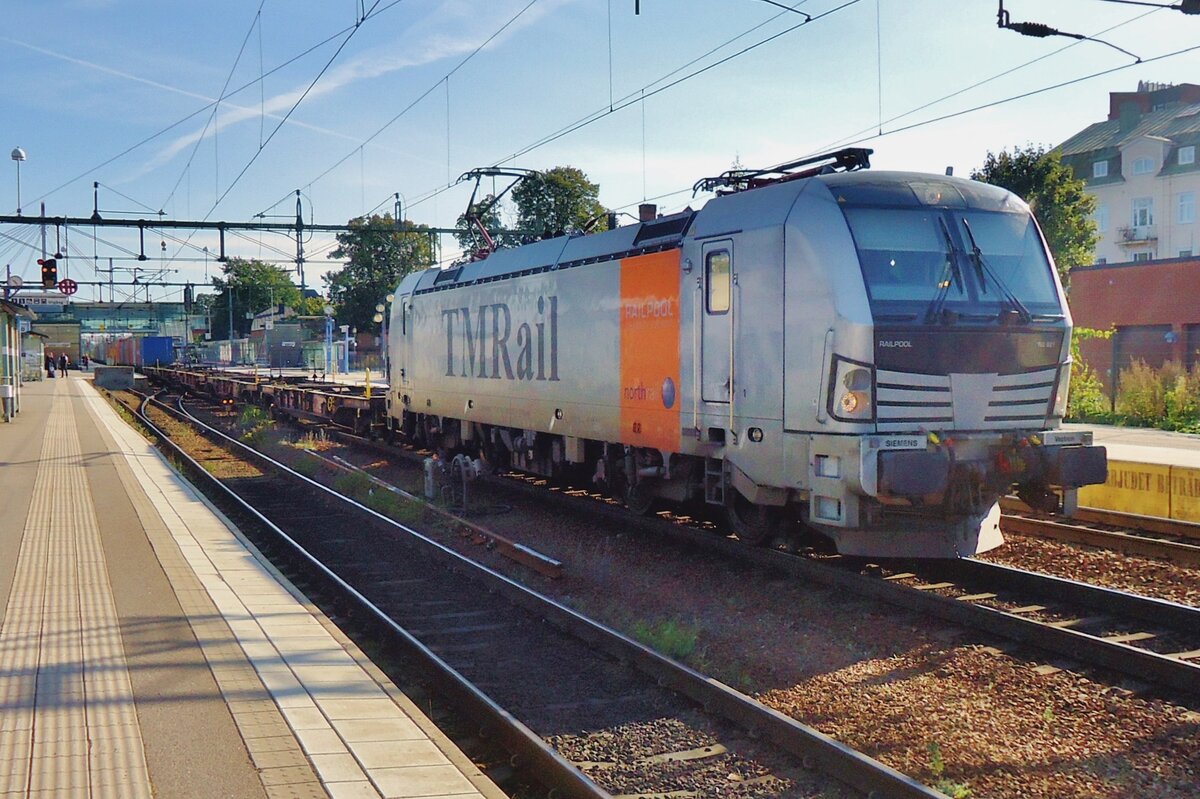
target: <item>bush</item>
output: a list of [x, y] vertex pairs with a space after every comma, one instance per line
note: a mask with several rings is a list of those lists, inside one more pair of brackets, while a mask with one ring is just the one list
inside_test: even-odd
[[1200, 420], [1200, 365], [1196, 365], [1189, 373], [1180, 369], [1172, 384], [1167, 390], [1165, 400], [1167, 417], [1177, 429], [1195, 428]]
[[1117, 399], [1118, 423], [1156, 427], [1162, 429], [1187, 432], [1200, 432], [1200, 367], [1194, 367], [1189, 374], [1178, 361], [1168, 362], [1157, 370], [1138, 360], [1129, 368], [1121, 371]]
[[1160, 420], [1166, 418], [1166, 395], [1165, 376], [1139, 359], [1128, 368], [1120, 371], [1117, 400], [1117, 412], [1140, 424], [1154, 425]]
[[260, 445], [265, 442], [265, 433], [272, 428], [273, 422], [264, 410], [256, 406], [245, 406], [241, 412], [237, 424], [243, 432], [241, 438], [243, 442], [256, 446]]
[[262, 409], [256, 406], [248, 405], [243, 408], [239, 417], [238, 423], [242, 428], [247, 429], [258, 427], [268, 420], [266, 412]]
[[1073, 330], [1071, 342], [1072, 374], [1068, 397], [1067, 419], [1073, 421], [1090, 420], [1094, 421], [1107, 420], [1109, 416], [1110, 402], [1094, 369], [1083, 360], [1080, 345], [1082, 341], [1092, 339], [1106, 339], [1111, 337], [1113, 331], [1102, 331], [1089, 328], [1078, 327]]

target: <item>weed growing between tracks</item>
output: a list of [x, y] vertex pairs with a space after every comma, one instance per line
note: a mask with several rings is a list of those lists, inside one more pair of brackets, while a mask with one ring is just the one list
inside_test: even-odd
[[945, 777], [945, 765], [940, 744], [936, 741], [931, 741], [928, 746], [928, 750], [930, 758], [930, 770], [936, 780], [934, 786], [937, 790], [953, 799], [968, 799], [972, 794], [971, 789], [965, 784], [953, 782]]
[[696, 650], [699, 632], [695, 625], [686, 624], [670, 619], [665, 619], [657, 622], [637, 621], [633, 626], [632, 637], [657, 651], [680, 661], [686, 661]]
[[253, 446], [258, 446], [266, 442], [268, 432], [274, 429], [274, 423], [261, 408], [254, 406], [246, 406], [241, 412], [238, 422], [238, 426], [242, 431], [241, 440]]
[[379, 513], [403, 524], [414, 525], [424, 518], [424, 505], [407, 499], [385, 488], [375, 485], [366, 474], [359, 472], [349, 472], [339, 475], [333, 482], [333, 486], [339, 493], [352, 498]]

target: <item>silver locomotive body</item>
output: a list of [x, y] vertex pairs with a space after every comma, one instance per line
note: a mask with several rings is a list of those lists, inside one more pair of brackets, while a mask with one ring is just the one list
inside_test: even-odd
[[766, 542], [792, 514], [832, 539], [842, 553], [879, 556], [963, 557], [1000, 544], [997, 498], [1015, 487], [1033, 502], [1070, 501], [1077, 486], [1105, 480], [1105, 454], [1084, 435], [1057, 431], [1066, 405], [1071, 320], [1045, 245], [1026, 205], [1007, 191], [959, 179], [903, 173], [853, 172], [796, 180], [716, 198], [703, 208], [590, 236], [562, 237], [495, 253], [483, 261], [407, 276], [397, 291], [390, 324], [390, 423], [405, 434], [441, 449], [474, 451], [490, 462], [550, 475], [571, 472], [604, 485], [643, 512], [659, 499], [723, 506], [741, 538]]

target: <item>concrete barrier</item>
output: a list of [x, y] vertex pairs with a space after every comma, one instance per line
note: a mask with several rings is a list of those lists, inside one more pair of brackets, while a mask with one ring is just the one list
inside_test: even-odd
[[134, 387], [134, 368], [130, 366], [104, 366], [96, 365], [94, 369], [94, 383], [96, 387], [111, 390], [128, 390]]

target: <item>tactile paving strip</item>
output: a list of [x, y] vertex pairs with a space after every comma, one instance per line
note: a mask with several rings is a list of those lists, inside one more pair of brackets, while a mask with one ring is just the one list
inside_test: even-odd
[[80, 463], [81, 447], [67, 394], [57, 393], [48, 417], [42, 453], [0, 639], [0, 759], [11, 770], [0, 777], [0, 793], [92, 797], [152, 797], [152, 791], [115, 607], [90, 492]]

